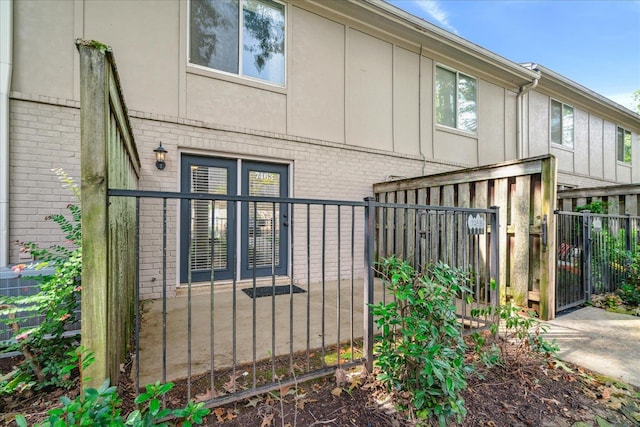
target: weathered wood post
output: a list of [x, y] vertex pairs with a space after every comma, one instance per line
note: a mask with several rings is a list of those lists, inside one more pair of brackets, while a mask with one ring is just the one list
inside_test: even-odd
[[82, 311], [81, 318], [83, 347], [94, 353], [95, 360], [81, 376], [91, 378], [85, 386], [97, 386], [109, 377], [107, 355], [109, 327], [107, 320], [108, 285], [107, 280], [108, 272], [107, 268], [108, 256], [107, 240], [108, 226], [107, 197], [107, 180], [108, 84], [107, 68], [104, 50], [90, 45], [77, 42], [80, 59], [81, 135], [81, 188], [83, 264], [82, 291]]
[[541, 213], [546, 219], [544, 226], [546, 226], [546, 245], [542, 245], [540, 261], [540, 317], [544, 320], [550, 320], [555, 317], [556, 265], [556, 217], [554, 212], [557, 198], [557, 187], [556, 183], [557, 171], [557, 162], [554, 156], [550, 156], [542, 161], [542, 169], [541, 176], [542, 188]]
[[96, 42], [78, 40], [76, 44], [80, 55], [81, 137], [81, 188], [83, 265], [82, 284], [82, 345], [94, 354], [95, 361], [81, 376], [91, 378], [85, 385], [97, 387], [108, 377], [113, 384], [118, 380], [120, 364], [124, 359], [132, 325], [134, 292], [137, 265], [135, 251], [136, 204], [134, 199], [109, 198], [109, 188], [135, 189], [140, 175], [140, 163], [119, 82], [113, 57], [108, 47]]

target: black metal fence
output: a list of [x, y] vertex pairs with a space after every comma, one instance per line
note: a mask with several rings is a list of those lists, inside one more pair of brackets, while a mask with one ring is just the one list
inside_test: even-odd
[[[185, 394], [168, 398], [168, 405], [195, 397], [211, 406], [220, 405], [332, 373], [337, 369], [363, 363], [372, 368], [375, 329], [368, 305], [391, 298], [375, 273], [375, 261], [395, 253], [419, 268], [428, 263], [441, 261], [467, 269], [472, 279], [473, 295], [459, 295], [456, 301], [461, 328], [482, 328], [493, 319], [472, 317], [472, 309], [498, 303], [499, 286], [491, 286], [491, 278], [497, 278], [498, 248], [488, 231], [497, 229], [497, 209], [467, 209], [379, 203], [370, 198], [360, 202], [118, 190], [110, 190], [109, 197], [132, 197], [136, 199], [138, 222], [138, 278], [137, 295], [153, 295], [155, 299], [136, 302], [136, 331], [134, 375], [137, 387], [156, 380], [178, 382]], [[172, 224], [185, 224], [174, 214], [191, 215], [196, 204], [199, 212], [209, 212], [208, 231], [211, 236], [206, 254], [210, 261], [193, 264], [195, 245], [180, 245], [172, 239]], [[195, 232], [193, 225], [176, 233], [181, 240]], [[187, 268], [186, 276], [179, 271], [181, 265]], [[183, 248], [175, 255], [173, 247]]]
[[608, 215], [591, 213], [587, 211], [579, 212], [569, 212], [557, 211], [557, 239], [556, 310], [561, 311], [582, 304], [590, 299], [592, 295], [616, 291], [629, 279], [631, 259], [638, 253], [640, 238], [638, 231], [640, 227], [640, 218], [628, 215]]

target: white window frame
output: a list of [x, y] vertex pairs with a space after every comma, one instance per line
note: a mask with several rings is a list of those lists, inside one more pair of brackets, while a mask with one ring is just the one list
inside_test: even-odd
[[[556, 99], [551, 98], [549, 104], [549, 139], [550, 143], [556, 146], [561, 147], [567, 149], [573, 149], [575, 145], [575, 107], [572, 106]], [[552, 107], [554, 102], [560, 104], [560, 136], [561, 138], [559, 142], [553, 140], [552, 126], [553, 114], [553, 109]], [[571, 108], [572, 112], [572, 119], [573, 125], [571, 135], [571, 144], [566, 144], [563, 137], [564, 133], [564, 110], [566, 107]]]
[[[187, 34], [186, 38], [187, 42], [186, 50], [188, 66], [211, 73], [215, 73], [232, 79], [237, 78], [270, 86], [277, 88], [285, 88], [287, 83], [288, 41], [288, 29], [289, 25], [288, 18], [288, 11], [287, 4], [279, 0], [269, 0], [275, 3], [279, 4], [283, 6], [284, 32], [284, 44], [283, 53], [284, 57], [283, 66], [283, 83], [263, 79], [243, 74], [242, 49], [242, 33], [241, 31], [239, 35], [238, 52], [238, 73], [229, 72], [191, 62], [190, 52], [191, 46], [191, 0], [188, 0], [186, 13], [187, 17], [187, 23], [186, 28]], [[244, 26], [243, 4], [246, 0], [238, 0], [239, 4], [239, 29], [242, 31]]]
[[[435, 64], [433, 86], [434, 102], [434, 123], [438, 126], [446, 129], [450, 129], [465, 133], [466, 134], [477, 135], [479, 124], [478, 116], [479, 94], [478, 86], [479, 88], [479, 78], [468, 73], [459, 71], [453, 68], [440, 64]], [[437, 100], [437, 72], [438, 68], [448, 71], [455, 74], [455, 100], [456, 104], [455, 113], [455, 128], [445, 124], [438, 123]], [[475, 81], [475, 130], [469, 130], [460, 128], [458, 119], [459, 115], [458, 95], [460, 74], [472, 79]]]
[[[631, 165], [633, 160], [633, 135], [631, 131], [621, 126], [616, 126], [616, 158], [619, 163], [626, 165]], [[630, 157], [628, 162], [624, 158], [624, 146], [627, 134], [629, 135], [630, 149]], [[619, 158], [620, 150], [619, 146], [620, 142], [618, 136], [619, 131], [622, 131], [623, 138], [622, 142], [623, 146], [623, 159]]]

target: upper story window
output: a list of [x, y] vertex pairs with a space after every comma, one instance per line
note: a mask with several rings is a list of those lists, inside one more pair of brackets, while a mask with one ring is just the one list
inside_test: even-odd
[[573, 147], [574, 143], [574, 111], [573, 107], [566, 105], [554, 100], [551, 100], [551, 142], [555, 144], [562, 145], [568, 147]]
[[621, 162], [627, 163], [631, 163], [632, 157], [631, 150], [632, 146], [631, 141], [631, 132], [620, 127], [617, 127], [617, 160]]
[[437, 124], [446, 126], [469, 132], [476, 132], [477, 128], [477, 84], [476, 79], [462, 73], [437, 66], [436, 69], [436, 120]]
[[273, 0], [190, 0], [190, 37], [189, 41], [190, 63], [229, 73], [245, 76], [283, 85], [285, 80], [285, 6]]

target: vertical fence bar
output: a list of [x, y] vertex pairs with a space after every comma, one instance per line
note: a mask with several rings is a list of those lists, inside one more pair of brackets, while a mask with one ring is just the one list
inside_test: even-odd
[[341, 315], [341, 261], [341, 213], [340, 204], [337, 207], [337, 298], [336, 305], [337, 310], [336, 314], [337, 328], [336, 327], [337, 343], [336, 347], [337, 355], [337, 364], [339, 368], [341, 366], [340, 355], [340, 337]]
[[[192, 242], [189, 246], [188, 262], [187, 305], [187, 380], [187, 399], [190, 400], [191, 396], [191, 370], [192, 366], [191, 359], [191, 310], [191, 299], [192, 277], [192, 261], [193, 253]], [[193, 200], [189, 198], [188, 205], [188, 210], [190, 213]]]
[[234, 202], [228, 202], [230, 207], [230, 219], [227, 219], [227, 227], [226, 236], [227, 242], [231, 234], [232, 246], [233, 250], [231, 255], [232, 275], [232, 288], [233, 292], [232, 299], [232, 377], [232, 389], [234, 393], [236, 390], [236, 377], [237, 355], [237, 249], [237, 234], [234, 228], [230, 231], [228, 225], [230, 220], [232, 224], [237, 224], [237, 212], [241, 209], [238, 209], [240, 203]]
[[[275, 268], [276, 258], [275, 254], [276, 246], [276, 204], [272, 202], [271, 245], [271, 275], [272, 295], [271, 299], [272, 329], [271, 328], [272, 340], [271, 350], [272, 356], [272, 381], [274, 381], [276, 377], [276, 309]], [[257, 249], [254, 245], [254, 253]], [[257, 222], [257, 218], [253, 220]], [[254, 264], [254, 269], [257, 267]]]
[[582, 250], [584, 259], [583, 260], [583, 280], [584, 286], [583, 291], [585, 295], [585, 298], [589, 299], [592, 291], [593, 282], [591, 274], [591, 264], [592, 260], [591, 251], [592, 242], [591, 231], [591, 217], [590, 212], [586, 210], [583, 217], [583, 233]]
[[[167, 198], [163, 198], [163, 238], [162, 249], [163, 253], [162, 258], [163, 258], [162, 265], [162, 297], [163, 301], [162, 314], [162, 379], [163, 384], [167, 382], [167, 373], [166, 369], [167, 359], [167, 354], [166, 350], [167, 342], [167, 277], [166, 277], [167, 261]], [[163, 405], [166, 406], [166, 397], [163, 395]]]
[[325, 277], [326, 269], [326, 204], [322, 204], [322, 253], [321, 257], [322, 269], [322, 293], [321, 302], [322, 306], [321, 311], [321, 343], [322, 365], [324, 368], [326, 363], [325, 354], [325, 307], [326, 275]]
[[365, 322], [364, 339], [363, 345], [367, 371], [372, 373], [373, 369], [373, 316], [371, 312], [371, 304], [373, 304], [374, 274], [374, 253], [375, 221], [375, 200], [372, 196], [364, 199], [366, 204], [364, 213], [365, 227], [365, 270], [364, 303]]
[[[286, 204], [286, 211], [288, 214], [289, 230], [287, 234], [290, 236], [290, 254], [291, 252], [290, 282], [289, 309], [290, 315], [289, 319], [290, 329], [289, 333], [290, 351], [290, 373], [294, 374], [293, 358], [294, 348], [293, 344], [294, 340], [294, 333], [293, 328], [294, 320], [293, 311], [294, 307], [293, 302], [293, 293], [294, 269], [295, 265], [294, 258], [295, 251], [294, 240], [295, 233], [294, 224], [294, 204]], [[290, 255], [286, 254], [287, 258]]]
[[[136, 390], [140, 390], [140, 327], [141, 323], [140, 314], [140, 269], [140, 219], [140, 198], [136, 196], [136, 260], [135, 313], [135, 341], [136, 373], [135, 382]], [[163, 339], [163, 374], [166, 374], [166, 341]], [[163, 319], [163, 333], [166, 334], [166, 315]]]
[[350, 311], [350, 332], [351, 354], [351, 359], [354, 360], [354, 289], [355, 285], [354, 280], [355, 246], [355, 206], [352, 206], [351, 213], [351, 288]]
[[211, 202], [211, 208], [210, 225], [212, 223], [210, 237], [211, 240], [210, 245], [211, 254], [210, 261], [211, 265], [210, 284], [210, 312], [209, 314], [210, 320], [210, 390], [214, 390], [214, 381], [215, 363], [214, 356], [215, 334], [214, 330], [215, 326], [215, 321], [214, 313], [215, 307], [214, 286], [215, 278], [215, 200]]
[[500, 208], [497, 206], [492, 206], [493, 213], [491, 215], [491, 253], [490, 258], [491, 262], [490, 267], [490, 274], [495, 282], [495, 287], [491, 293], [491, 303], [493, 306], [497, 306], [499, 301], [499, 291], [501, 288], [499, 267], [500, 269], [499, 246], [500, 227], [499, 218], [499, 212]]
[[253, 247], [252, 260], [252, 286], [254, 298], [252, 300], [252, 347], [253, 351], [252, 358], [252, 376], [253, 378], [252, 385], [255, 390], [257, 383], [256, 373], [257, 373], [256, 359], [257, 345], [256, 341], [257, 329], [256, 320], [257, 313], [256, 300], [257, 292], [256, 287], [257, 273], [256, 269], [257, 237], [257, 202], [252, 202], [253, 210], [253, 227], [250, 220], [248, 226], [252, 232]]
[[307, 264], [307, 279], [306, 324], [306, 372], [310, 371], [310, 299], [311, 291], [310, 272], [311, 258], [310, 227], [311, 205], [307, 203], [306, 216], [306, 229], [307, 233], [306, 240], [307, 254], [306, 252]]

